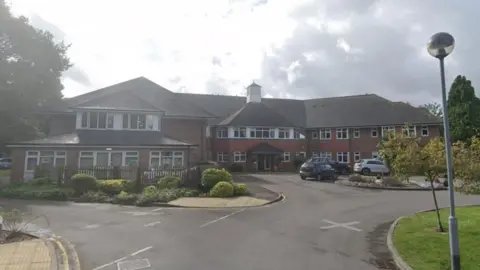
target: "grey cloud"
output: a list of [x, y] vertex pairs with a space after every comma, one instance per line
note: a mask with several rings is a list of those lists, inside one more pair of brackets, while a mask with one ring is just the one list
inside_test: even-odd
[[[45, 20], [37, 14], [33, 14], [30, 16], [30, 20], [33, 26], [50, 32], [54, 37], [56, 41], [67, 41], [67, 34], [55, 25]], [[87, 74], [79, 67], [74, 65], [63, 74], [64, 77], [69, 78], [85, 86], [91, 86], [90, 80]]]
[[[295, 10], [291, 16], [300, 23], [293, 34], [280, 49], [276, 49], [273, 56], [265, 56], [262, 66], [265, 88], [279, 89], [299, 97], [314, 97], [374, 93], [396, 100], [408, 101], [416, 105], [440, 99], [438, 63], [435, 59], [420, 57], [428, 38], [434, 33], [440, 31], [452, 32], [457, 41], [457, 46], [452, 56], [447, 61], [447, 75], [450, 82], [459, 73], [464, 74], [475, 83], [480, 81], [479, 65], [471, 59], [478, 59], [480, 54], [474, 45], [480, 44], [480, 31], [470, 23], [476, 20], [480, 2], [474, 1], [451, 2], [446, 0], [402, 1], [389, 0], [381, 1], [368, 0], [362, 1], [332, 0], [318, 1]], [[351, 18], [351, 30], [344, 34], [330, 34], [323, 30], [306, 23], [307, 19], [323, 14], [328, 14], [327, 18]], [[388, 16], [388, 21], [380, 21], [373, 15], [382, 7], [384, 12], [391, 12], [393, 16]], [[348, 53], [337, 46], [340, 38], [344, 40], [358, 52]], [[289, 84], [289, 67], [298, 78]], [[314, 61], [309, 60], [308, 54], [322, 56]], [[414, 25], [421, 26], [417, 31], [411, 31]]]

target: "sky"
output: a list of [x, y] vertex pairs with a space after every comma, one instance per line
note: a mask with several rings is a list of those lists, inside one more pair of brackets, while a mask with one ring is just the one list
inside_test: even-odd
[[172, 91], [179, 92], [244, 95], [246, 87], [253, 81], [261, 85], [265, 97], [300, 99], [374, 93], [395, 101], [405, 101], [415, 105], [441, 101], [438, 61], [426, 52], [426, 44], [433, 33], [446, 31], [452, 34], [456, 41], [455, 51], [446, 59], [447, 86], [460, 74], [464, 75], [480, 88], [480, 64], [473, 60], [480, 59], [480, 51], [474, 44], [480, 45], [480, 28], [474, 26], [480, 7], [480, 0], [452, 1], [448, 0], [205, 0], [139, 0], [135, 1], [91, 0], [7, 0], [11, 4], [14, 14], [28, 16], [34, 26], [51, 31], [57, 39], [72, 44], [68, 54], [75, 66], [63, 75], [66, 97], [74, 96], [137, 77], [144, 76]]

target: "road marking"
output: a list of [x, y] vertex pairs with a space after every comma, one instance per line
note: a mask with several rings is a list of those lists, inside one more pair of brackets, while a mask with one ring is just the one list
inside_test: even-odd
[[118, 262], [117, 265], [117, 269], [120, 270], [138, 270], [147, 268], [151, 267], [150, 261], [147, 259], [136, 259], [138, 260], [133, 260]]
[[165, 208], [157, 208], [155, 209], [151, 210], [154, 212], [156, 212], [161, 211]]
[[124, 211], [124, 213], [133, 215], [134, 216], [140, 216], [157, 215], [161, 215], [165, 213], [162, 212], [153, 212], [155, 213], [149, 212], [136, 212], [128, 211]]
[[241, 212], [245, 210], [246, 210], [246, 208], [242, 208], [242, 209], [236, 211], [229, 214], [216, 219], [208, 222], [200, 226], [200, 228], [207, 226], [214, 223], [222, 220], [232, 216]]
[[118, 264], [118, 263], [123, 261], [129, 258], [137, 255], [141, 253], [151, 249], [154, 246], [151, 246], [144, 248], [130, 254], [131, 255], [125, 256], [116, 260], [100, 266], [93, 269], [91, 270], [98, 270], [103, 269], [114, 264]]
[[161, 221], [155, 221], [157, 222], [153, 222], [143, 225], [146, 227], [152, 227], [156, 225], [161, 223]]
[[332, 225], [321, 227], [319, 228], [323, 230], [339, 227], [340, 227], [359, 232], [363, 230], [352, 226], [351, 225], [359, 224], [360, 222], [357, 221], [344, 223], [339, 223], [324, 219], [325, 220], [321, 220], [326, 223], [330, 223]]
[[94, 229], [100, 227], [100, 224], [92, 224], [85, 226], [84, 229]]

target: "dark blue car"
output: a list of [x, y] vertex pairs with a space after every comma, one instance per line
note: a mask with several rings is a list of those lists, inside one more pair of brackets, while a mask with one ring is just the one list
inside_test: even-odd
[[313, 178], [316, 180], [322, 180], [329, 179], [336, 180], [338, 177], [336, 170], [329, 164], [325, 163], [316, 163], [306, 162], [301, 166], [300, 171], [300, 176], [302, 180], [304, 180], [308, 178]]

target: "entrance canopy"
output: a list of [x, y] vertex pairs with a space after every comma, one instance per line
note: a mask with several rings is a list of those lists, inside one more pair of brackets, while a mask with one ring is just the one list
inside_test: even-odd
[[283, 150], [269, 144], [270, 143], [262, 142], [250, 148], [248, 151], [249, 152], [253, 154], [273, 154], [275, 155], [284, 153], [284, 151]]

